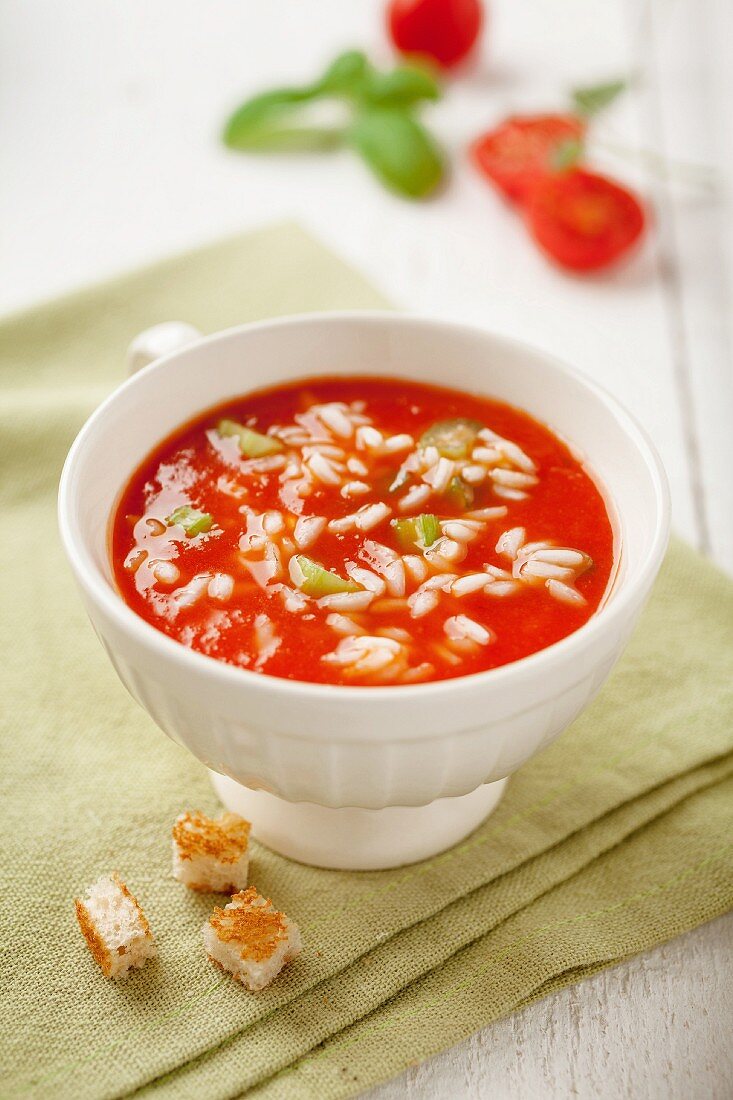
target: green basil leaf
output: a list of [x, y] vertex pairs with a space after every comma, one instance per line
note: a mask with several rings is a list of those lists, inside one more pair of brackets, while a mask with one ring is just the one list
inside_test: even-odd
[[227, 121], [223, 134], [223, 141], [231, 149], [254, 152], [281, 151], [319, 151], [332, 149], [343, 143], [344, 133], [342, 129], [331, 127], [298, 127], [291, 125], [293, 113], [301, 105], [315, 98], [319, 93], [313, 85], [303, 88], [281, 89], [261, 94], [244, 103]]
[[622, 93], [628, 88], [628, 81], [622, 79], [574, 89], [571, 93], [572, 100], [576, 110], [582, 114], [589, 116], [596, 114], [610, 104]]
[[407, 197], [422, 198], [433, 192], [443, 178], [444, 165], [441, 153], [430, 135], [408, 111], [393, 107], [368, 107], [358, 114], [348, 134], [349, 140], [378, 178], [388, 187]]
[[383, 106], [408, 106], [424, 100], [436, 100], [440, 98], [440, 88], [436, 81], [425, 69], [414, 66], [400, 66], [387, 73], [374, 73], [365, 92], [365, 98], [372, 104]]
[[319, 126], [313, 127], [292, 125], [298, 107], [320, 97], [334, 95], [359, 96], [370, 80], [372, 69], [365, 55], [359, 51], [348, 51], [338, 56], [329, 66], [321, 79], [305, 86], [277, 89], [256, 95], [240, 106], [226, 122], [222, 137], [228, 148], [247, 151], [272, 151], [327, 150], [342, 144], [344, 131], [336, 128]]
[[311, 86], [299, 88], [289, 88], [277, 89], [254, 96], [239, 107], [226, 122], [222, 136], [225, 144], [231, 148], [250, 148], [253, 137], [259, 130], [270, 128], [273, 120], [286, 109], [309, 100], [316, 94]]
[[243, 135], [237, 144], [230, 147], [252, 153], [261, 152], [265, 153], [312, 152], [327, 152], [338, 148], [343, 145], [345, 135], [342, 129], [327, 127], [306, 127], [262, 126], [254, 129]]
[[371, 78], [372, 68], [365, 54], [360, 51], [353, 50], [342, 53], [331, 63], [317, 85], [320, 94], [345, 94], [349, 95], [360, 94]]

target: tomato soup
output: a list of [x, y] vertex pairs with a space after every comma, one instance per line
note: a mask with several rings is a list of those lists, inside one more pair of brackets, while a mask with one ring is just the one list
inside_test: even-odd
[[397, 685], [450, 678], [495, 668], [541, 650], [578, 629], [597, 610], [609, 583], [613, 564], [613, 531], [601, 493], [580, 462], [554, 433], [522, 411], [488, 398], [396, 379], [320, 378], [253, 393], [204, 413], [174, 432], [146, 458], [123, 492], [112, 523], [112, 561], [123, 599], [144, 619], [185, 646], [244, 669], [288, 679], [346, 685]]

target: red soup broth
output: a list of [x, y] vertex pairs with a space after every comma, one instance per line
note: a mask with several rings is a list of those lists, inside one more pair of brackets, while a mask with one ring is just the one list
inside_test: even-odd
[[613, 567], [613, 531], [600, 489], [563, 441], [527, 413], [489, 398], [395, 378], [319, 378], [252, 393], [207, 411], [175, 431], [146, 458], [127, 484], [113, 518], [110, 550], [121, 597], [145, 620], [182, 644], [231, 665], [286, 679], [345, 685], [395, 685], [452, 678], [495, 668], [539, 651], [577, 630], [600, 607]]

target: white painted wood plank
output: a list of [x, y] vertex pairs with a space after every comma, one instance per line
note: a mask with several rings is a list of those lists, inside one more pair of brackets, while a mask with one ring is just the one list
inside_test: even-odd
[[[660, 234], [665, 257], [664, 285], [675, 344], [677, 390], [682, 406], [691, 485], [697, 503], [696, 520], [700, 543], [724, 566], [733, 571], [733, 393], [733, 252], [731, 184], [733, 180], [733, 130], [729, 122], [733, 91], [733, 6], [719, 0], [650, 1], [639, 27], [649, 53], [646, 143], [669, 159], [668, 177], [659, 184], [661, 215]], [[679, 165], [688, 162], [708, 166], [710, 184], [693, 186], [681, 180], [688, 175]]]
[[366, 1100], [443, 1100], [446, 1096], [458, 1100], [561, 1100], [570, 1096], [585, 1100], [625, 1100], [631, 1096], [651, 1100], [727, 1100], [733, 1092], [733, 985], [730, 981], [730, 956], [733, 951], [733, 915], [729, 915], [542, 1001], [479, 1032], [453, 1050], [432, 1059], [364, 1095]]

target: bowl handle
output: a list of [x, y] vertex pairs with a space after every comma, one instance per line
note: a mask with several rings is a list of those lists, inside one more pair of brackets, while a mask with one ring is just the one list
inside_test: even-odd
[[139, 333], [130, 344], [127, 351], [127, 364], [128, 374], [132, 375], [144, 367], [164, 356], [179, 351], [200, 339], [203, 334], [192, 325], [184, 322], [171, 321], [158, 324]]

